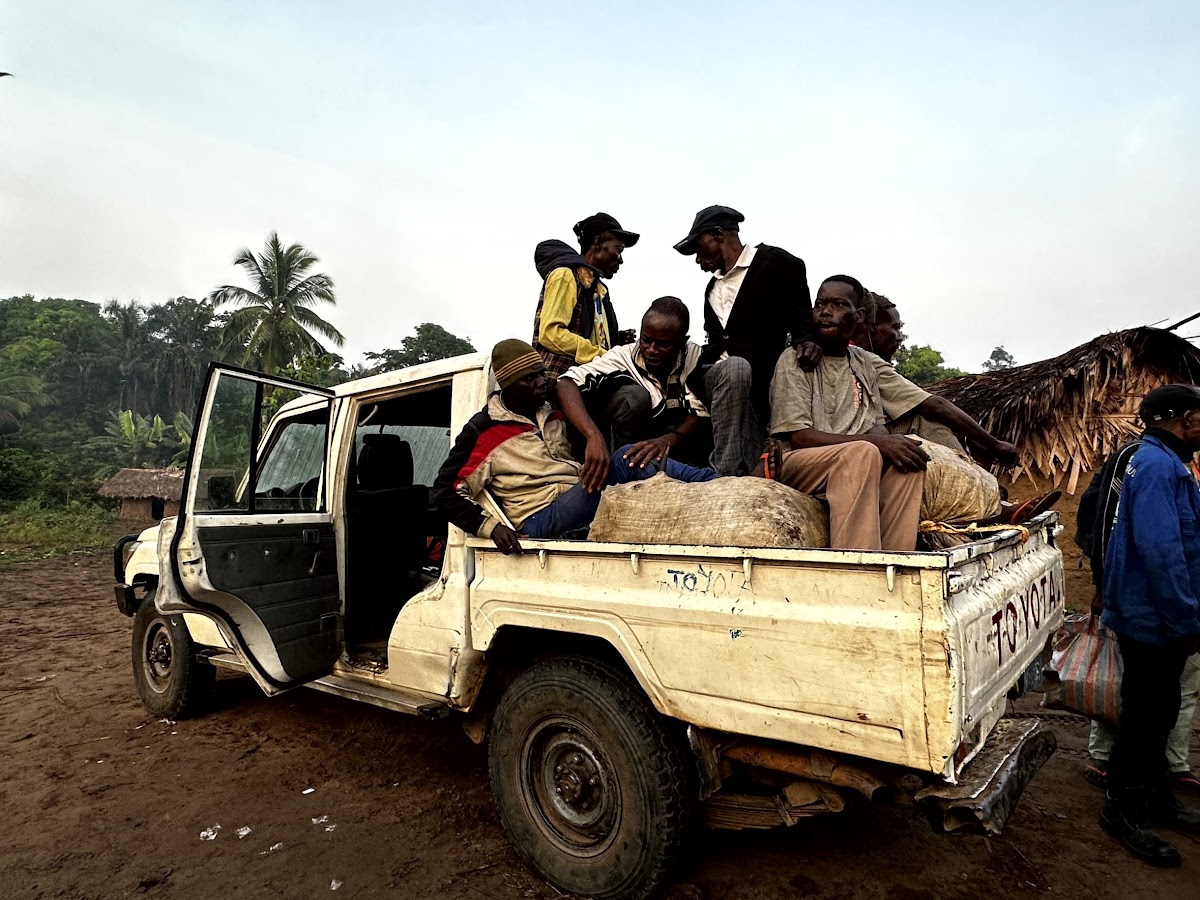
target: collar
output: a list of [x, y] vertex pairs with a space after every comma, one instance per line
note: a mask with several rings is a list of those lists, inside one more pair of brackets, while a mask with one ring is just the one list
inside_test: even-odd
[[757, 246], [750, 244], [744, 244], [743, 249], [737, 260], [728, 272], [724, 272], [720, 273], [715, 276], [718, 280], [725, 279], [735, 271], [739, 269], [746, 269], [751, 265], [757, 249]]
[[[672, 367], [667, 376], [668, 380], [672, 377], [680, 374], [684, 366], [688, 343], [685, 343], [684, 347], [679, 352]], [[645, 375], [650, 378], [658, 378], [647, 367], [640, 349], [636, 349], [632, 357], [634, 365]]]
[[527, 423], [538, 426], [538, 421], [544, 418], [552, 409], [549, 403], [543, 404], [535, 413], [535, 419], [531, 419], [521, 415], [508, 408], [503, 401], [501, 391], [495, 391], [489, 398], [487, 406], [487, 412], [494, 421], [505, 421]]
[[1186, 465], [1193, 459], [1193, 453], [1182, 440], [1168, 430], [1152, 426], [1146, 429], [1145, 437], [1154, 438], [1172, 452]]

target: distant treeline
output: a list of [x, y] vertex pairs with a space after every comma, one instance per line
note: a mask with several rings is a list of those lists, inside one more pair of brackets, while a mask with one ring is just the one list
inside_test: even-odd
[[[36, 298], [29, 295], [0, 299], [0, 505], [35, 499], [48, 506], [92, 498], [98, 482], [121, 466], [165, 466], [184, 459], [205, 370], [213, 360], [255, 366], [246, 351], [254, 334], [235, 318], [245, 309], [223, 310], [211, 301], [180, 297], [156, 304], [110, 302], [103, 305], [76, 299]], [[367, 354], [367, 364], [346, 367], [341, 357], [327, 351], [315, 340], [301, 340], [275, 370], [280, 374], [323, 385], [474, 350], [470, 343], [429, 322], [401, 342], [400, 347]]]

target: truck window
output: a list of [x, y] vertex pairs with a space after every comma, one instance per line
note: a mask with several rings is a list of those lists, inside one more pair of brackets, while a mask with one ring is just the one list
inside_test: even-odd
[[[324, 466], [330, 405], [326, 399], [314, 396], [308, 398], [321, 405], [294, 413], [276, 422], [264, 445], [256, 419], [259, 383], [238, 377], [222, 377], [218, 383], [206, 424], [204, 443], [191, 463], [201, 467], [193, 509], [214, 512], [287, 512], [320, 511], [323, 507], [321, 484]], [[252, 468], [256, 476], [252, 487], [250, 475]]]
[[448, 427], [425, 425], [404, 425], [391, 424], [358, 426], [355, 438], [355, 459], [361, 453], [365, 435], [384, 434], [394, 435], [408, 443], [413, 455], [414, 484], [431, 487], [441, 465], [447, 457], [450, 443], [450, 433]]
[[326, 409], [321, 409], [318, 413], [299, 416], [276, 428], [259, 468], [256, 506], [259, 511], [320, 511], [318, 504], [318, 488], [325, 460], [328, 427]]

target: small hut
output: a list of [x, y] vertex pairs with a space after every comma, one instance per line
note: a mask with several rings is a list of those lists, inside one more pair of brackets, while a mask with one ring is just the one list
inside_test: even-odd
[[158, 520], [166, 516], [177, 515], [183, 484], [183, 470], [178, 468], [150, 469], [123, 468], [104, 483], [98, 491], [99, 496], [121, 498], [120, 518], [139, 521]]
[[992, 434], [1017, 445], [1021, 461], [1012, 481], [1026, 475], [1040, 491], [1049, 483], [1074, 495], [1081, 475], [1102, 465], [1110, 454], [1141, 431], [1136, 415], [1140, 401], [1153, 387], [1172, 382], [1200, 383], [1200, 350], [1168, 329], [1142, 327], [1106, 334], [1054, 358], [1012, 368], [949, 379], [929, 388], [962, 408]]

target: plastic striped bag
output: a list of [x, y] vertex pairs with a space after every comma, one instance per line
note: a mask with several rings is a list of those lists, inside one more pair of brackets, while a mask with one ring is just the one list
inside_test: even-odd
[[1055, 644], [1048, 670], [1057, 675], [1058, 686], [1047, 693], [1042, 704], [1046, 707], [1064, 709], [1116, 726], [1120, 711], [1120, 690], [1123, 667], [1116, 635], [1099, 623], [1099, 616], [1068, 616]]

